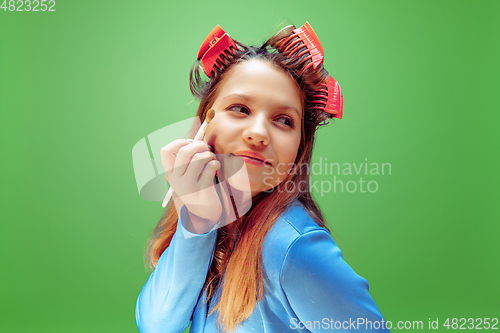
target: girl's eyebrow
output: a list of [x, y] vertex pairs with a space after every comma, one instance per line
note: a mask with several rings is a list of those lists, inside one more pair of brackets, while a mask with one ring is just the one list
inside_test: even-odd
[[231, 98], [239, 98], [247, 100], [252, 100], [252, 97], [244, 94], [237, 93], [233, 93], [228, 95], [221, 99], [223, 100]]
[[[221, 99], [222, 100], [233, 98], [239, 98], [244, 100], [251, 101], [253, 100], [253, 97], [251, 96], [239, 93], [234, 93], [226, 96]], [[286, 104], [281, 104], [283, 105], [280, 105], [276, 108], [283, 109], [287, 109], [294, 110], [297, 114], [299, 118], [301, 117], [301, 113], [294, 107]]]

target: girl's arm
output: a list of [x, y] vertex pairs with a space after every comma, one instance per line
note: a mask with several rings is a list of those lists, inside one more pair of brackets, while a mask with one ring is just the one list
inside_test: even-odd
[[162, 254], [155, 269], [142, 289], [138, 297], [136, 305], [136, 323], [141, 333], [182, 332], [188, 327], [192, 314], [200, 296], [211, 262], [216, 240], [216, 231], [212, 230], [206, 234], [198, 235], [192, 234], [183, 227], [189, 217], [186, 207], [182, 206], [180, 210], [177, 230], [173, 237], [169, 247]]
[[290, 247], [283, 265], [281, 279], [282, 287], [297, 318], [291, 318], [291, 328], [306, 327], [312, 332], [320, 332], [331, 329], [341, 332], [359, 331], [368, 332], [374, 331], [379, 332], [383, 331], [388, 332], [385, 322], [377, 306], [368, 291], [368, 282], [354, 272], [352, 268], [344, 261], [340, 250], [326, 230], [314, 230], [306, 233], [298, 237]]

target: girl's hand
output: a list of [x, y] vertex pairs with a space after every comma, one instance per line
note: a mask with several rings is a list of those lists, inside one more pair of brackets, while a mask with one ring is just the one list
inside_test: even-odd
[[184, 139], [178, 139], [161, 148], [161, 158], [165, 173], [167, 179], [176, 194], [188, 209], [192, 224], [192, 230], [188, 230], [195, 233], [204, 233], [210, 230], [218, 221], [222, 213], [222, 206], [213, 182], [216, 171], [220, 169], [220, 162], [216, 160], [215, 154], [211, 152], [208, 145], [202, 141], [196, 141], [192, 142]]

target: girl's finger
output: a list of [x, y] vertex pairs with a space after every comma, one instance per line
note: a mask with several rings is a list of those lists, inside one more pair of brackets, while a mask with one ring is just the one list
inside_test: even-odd
[[203, 169], [200, 175], [198, 183], [199, 184], [201, 189], [207, 188], [210, 187], [214, 185], [214, 178], [217, 170], [219, 170], [221, 165], [219, 161], [215, 160], [212, 160], [205, 164]]
[[174, 154], [178, 152], [180, 148], [189, 144], [190, 142], [184, 139], [179, 139], [174, 141], [173, 141], [168, 144], [160, 149], [160, 153], [162, 164], [166, 173], [170, 173], [174, 169], [174, 165], [176, 157]]
[[196, 153], [192, 158], [184, 174], [184, 176], [194, 180], [198, 181], [207, 164], [216, 159], [214, 154], [208, 151], [205, 151], [200, 153]]
[[175, 157], [172, 174], [176, 174], [176, 175], [180, 176], [184, 175], [190, 163], [193, 156], [197, 153], [206, 152], [204, 151], [209, 151], [208, 145], [202, 141], [195, 141], [190, 144], [186, 145], [179, 148]]

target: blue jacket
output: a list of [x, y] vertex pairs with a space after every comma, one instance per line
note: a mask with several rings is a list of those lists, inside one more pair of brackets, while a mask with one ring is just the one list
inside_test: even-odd
[[[297, 201], [283, 212], [267, 235], [262, 251], [264, 286], [264, 296], [256, 305], [252, 314], [236, 329], [235, 333], [260, 332], [321, 332], [328, 330], [343, 332], [388, 332], [383, 317], [369, 293], [367, 281], [355, 273], [343, 259], [342, 253], [328, 232], [317, 225], [300, 203]], [[207, 306], [203, 304], [203, 287], [214, 251], [217, 229], [196, 237], [183, 228], [182, 222], [187, 218], [187, 211], [184, 205], [179, 214], [177, 230], [169, 246], [161, 256], [155, 269], [142, 289], [136, 302], [136, 323], [141, 333], [158, 333], [183, 332], [192, 321], [190, 332], [217, 333], [217, 314], [213, 313], [207, 318]], [[216, 302], [210, 302], [213, 307]]]

